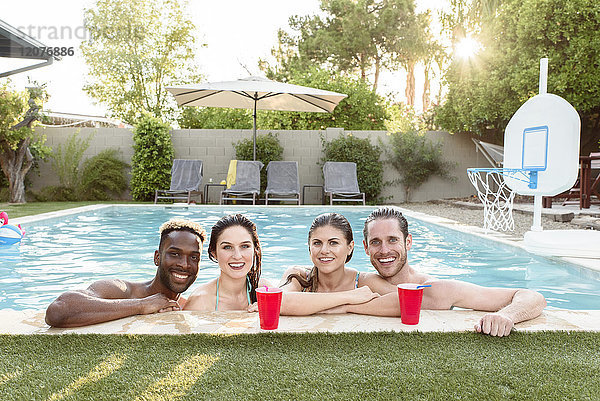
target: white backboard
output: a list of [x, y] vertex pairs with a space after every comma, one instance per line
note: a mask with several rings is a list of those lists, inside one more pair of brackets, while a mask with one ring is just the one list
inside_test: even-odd
[[505, 176], [505, 181], [510, 188], [523, 195], [537, 195], [552, 196], [571, 188], [577, 179], [579, 161], [580, 119], [576, 110], [564, 99], [556, 95], [545, 93], [536, 96], [530, 99], [521, 106], [513, 116], [506, 128], [504, 139], [504, 168], [521, 169], [527, 169], [537, 172], [537, 188], [530, 188], [529, 183]]

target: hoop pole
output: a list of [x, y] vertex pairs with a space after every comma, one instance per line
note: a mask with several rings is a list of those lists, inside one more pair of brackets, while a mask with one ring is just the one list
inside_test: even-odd
[[543, 229], [541, 223], [542, 195], [538, 194], [536, 194], [535, 196], [534, 194], [533, 224], [531, 227], [531, 231], [541, 232]]
[[[543, 231], [541, 223], [542, 199], [542, 195], [536, 194], [534, 197], [533, 220], [533, 224], [531, 227], [531, 231], [539, 232]], [[548, 58], [541, 58], [540, 61], [539, 89], [539, 95], [547, 94], [548, 63]], [[537, 172], [535, 172], [535, 186], [537, 186]], [[532, 187], [532, 182], [530, 188]]]
[[540, 61], [540, 66], [539, 87], [539, 94], [546, 94], [547, 92], [547, 88], [548, 66], [548, 58], [541, 58]]

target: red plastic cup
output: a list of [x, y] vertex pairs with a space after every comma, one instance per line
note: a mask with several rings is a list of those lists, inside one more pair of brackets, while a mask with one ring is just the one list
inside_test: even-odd
[[260, 328], [264, 330], [272, 330], [277, 329], [279, 321], [280, 311], [282, 296], [282, 289], [274, 287], [261, 287], [256, 289], [260, 323]]
[[402, 324], [415, 325], [419, 323], [420, 314], [423, 292], [423, 288], [418, 288], [419, 284], [406, 283], [397, 285], [398, 291]]

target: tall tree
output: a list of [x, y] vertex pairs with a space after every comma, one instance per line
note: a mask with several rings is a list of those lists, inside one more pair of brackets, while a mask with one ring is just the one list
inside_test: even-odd
[[0, 84], [0, 165], [5, 176], [9, 181], [10, 203], [25, 203], [25, 189], [24, 180], [27, 173], [34, 164], [35, 156], [43, 157], [50, 153], [50, 148], [44, 146], [45, 136], [34, 134], [33, 127], [36, 121], [40, 118], [39, 111], [41, 107], [41, 102], [47, 97], [43, 87], [37, 86], [28, 88], [28, 94], [11, 91], [7, 82]]
[[411, 34], [411, 30], [414, 26], [414, 0], [321, 0], [321, 9], [324, 15], [296, 17], [290, 18], [290, 27], [298, 32], [297, 45], [300, 57], [325, 65], [329, 65], [342, 72], [353, 74], [357, 72], [361, 80], [367, 81], [367, 77], [372, 71], [373, 77], [372, 81], [373, 91], [377, 89], [381, 69], [395, 65], [395, 58], [399, 53], [406, 52], [407, 39]]
[[172, 119], [176, 105], [164, 87], [191, 79], [197, 79], [193, 65], [195, 39], [193, 35], [194, 26], [190, 18], [185, 15], [184, 6], [177, 0], [97, 0], [95, 6], [85, 11], [86, 26], [90, 33], [90, 39], [81, 44], [81, 48], [85, 61], [89, 68], [89, 83], [83, 88], [86, 92], [108, 107], [112, 115], [132, 124], [145, 110], [159, 118]]
[[[416, 87], [415, 82], [415, 68], [417, 63], [421, 61], [426, 61], [430, 50], [431, 44], [433, 40], [430, 33], [429, 28], [429, 13], [424, 13], [416, 16], [412, 22], [411, 27], [408, 32], [403, 41], [403, 46], [397, 48], [394, 58], [399, 64], [403, 66], [407, 73], [407, 79], [405, 91], [406, 102], [409, 107], [414, 107]], [[428, 83], [428, 76], [425, 82]]]
[[285, 79], [289, 83], [332, 91], [349, 95], [341, 101], [332, 113], [317, 113], [274, 111], [265, 111], [258, 114], [257, 125], [263, 129], [297, 129], [318, 130], [330, 127], [343, 127], [349, 130], [380, 130], [385, 129], [384, 122], [387, 116], [385, 100], [374, 92], [367, 83], [360, 80], [342, 76], [340, 73], [313, 66], [306, 69], [292, 68], [284, 74], [274, 75], [267, 73], [268, 78], [279, 80]]
[[484, 47], [475, 62], [454, 60], [446, 76], [448, 84], [448, 94], [446, 102], [439, 110], [437, 122], [451, 132], [495, 133], [500, 137], [508, 121], [523, 102], [538, 92], [539, 58], [549, 57], [548, 92], [559, 95], [571, 103], [579, 113], [582, 119], [581, 149], [584, 154], [597, 148], [600, 129], [600, 94], [598, 62], [600, 58], [600, 41], [597, 34], [600, 29], [600, 4], [595, 0], [573, 0], [566, 2], [559, 0], [504, 0], [496, 12], [497, 16], [481, 33], [480, 40]]

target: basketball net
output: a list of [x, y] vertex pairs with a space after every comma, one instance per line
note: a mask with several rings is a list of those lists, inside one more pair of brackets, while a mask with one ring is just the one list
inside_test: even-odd
[[503, 231], [514, 231], [513, 207], [513, 203], [515, 192], [507, 186], [503, 177], [506, 173], [501, 169], [478, 169], [469, 169], [468, 172], [469, 179], [477, 191], [479, 200], [484, 204], [484, 228], [488, 230]]

